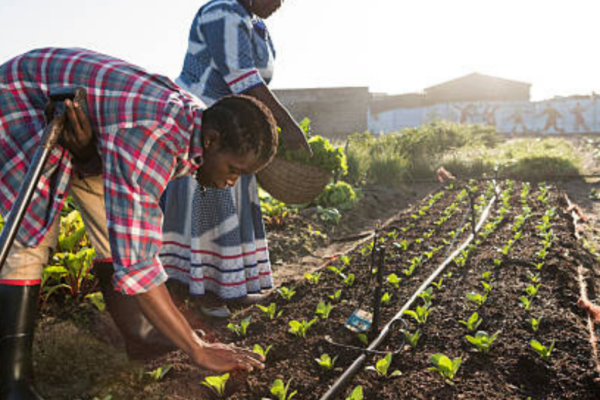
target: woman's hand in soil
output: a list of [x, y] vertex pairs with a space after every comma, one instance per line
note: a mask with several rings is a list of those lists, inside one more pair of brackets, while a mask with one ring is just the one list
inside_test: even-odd
[[200, 349], [194, 352], [193, 357], [195, 363], [204, 368], [217, 372], [226, 372], [234, 370], [242, 370], [251, 371], [255, 368], [264, 369], [264, 357], [250, 350], [239, 347], [232, 344], [214, 343], [203, 342]]

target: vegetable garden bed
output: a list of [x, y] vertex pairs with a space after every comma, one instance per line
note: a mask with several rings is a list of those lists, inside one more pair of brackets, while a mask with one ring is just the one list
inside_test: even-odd
[[[346, 398], [360, 384], [367, 399], [599, 399], [600, 393], [584, 312], [578, 309], [577, 267], [590, 268], [594, 261], [572, 235], [573, 228], [560, 193], [545, 185], [523, 184], [510, 181], [500, 183], [496, 206], [474, 242], [446, 270], [411, 308], [419, 316], [406, 315], [407, 330], [403, 332], [400, 323], [380, 350], [385, 352], [403, 348], [392, 359], [386, 377], [382, 370], [362, 369], [338, 398]], [[288, 301], [276, 293], [264, 303], [265, 308], [274, 303], [273, 317], [259, 308], [248, 309], [233, 317], [231, 329], [222, 328], [221, 337], [244, 346], [270, 347], [265, 370], [231, 376], [224, 393], [231, 399], [277, 399], [269, 390], [275, 380], [290, 381], [290, 393], [297, 390], [297, 399], [319, 399], [361, 352], [332, 345], [328, 340], [358, 347], [366, 347], [359, 336], [342, 326], [356, 308], [371, 309], [376, 281], [371, 269], [372, 241], [302, 281], [284, 283], [283, 293], [295, 292]], [[468, 222], [470, 192], [479, 213], [495, 193], [491, 183], [471, 183], [463, 187], [452, 187], [438, 191], [398, 217], [380, 233], [378, 242], [385, 250], [382, 325], [392, 318], [423, 282], [447, 256], [449, 246], [455, 239], [454, 248], [469, 234], [471, 226]], [[163, 380], [148, 386], [141, 394], [138, 388], [113, 384], [108, 388], [115, 398], [144, 399], [164, 398], [167, 392], [169, 399], [215, 398], [214, 394], [199, 382], [207, 375], [188, 364], [180, 352], [155, 361], [157, 366], [169, 363], [175, 366]], [[431, 359], [433, 354], [442, 354], [461, 363], [454, 377], [451, 371], [436, 371]], [[324, 354], [336, 359], [333, 368], [328, 370], [315, 361]], [[382, 354], [369, 356], [366, 366], [382, 366]], [[413, 348], [406, 339], [407, 335], [413, 336], [418, 330], [421, 335]], [[328, 318], [315, 313], [321, 302], [321, 311], [331, 307]], [[238, 327], [250, 317], [245, 335]], [[315, 321], [303, 332], [309, 321]]]

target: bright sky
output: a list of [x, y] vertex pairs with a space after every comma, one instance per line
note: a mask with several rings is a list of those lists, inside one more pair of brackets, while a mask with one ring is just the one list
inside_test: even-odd
[[[600, 56], [597, 29], [600, 3], [596, 0], [373, 0], [287, 0], [279, 11], [266, 21], [278, 51], [273, 88], [368, 86], [372, 92], [402, 93], [411, 92], [474, 72], [532, 83], [532, 99], [539, 100], [557, 95], [588, 94], [592, 91], [600, 92]], [[156, 72], [175, 78], [179, 74], [187, 42], [188, 31], [195, 13], [204, 0], [0, 0], [0, 62], [33, 48], [44, 46], [85, 47], [122, 58]]]

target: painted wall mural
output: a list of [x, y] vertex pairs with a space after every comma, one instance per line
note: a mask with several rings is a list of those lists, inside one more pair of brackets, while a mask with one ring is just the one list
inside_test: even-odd
[[371, 115], [369, 115], [368, 124], [369, 131], [376, 133], [387, 133], [397, 131], [407, 127], [417, 127], [423, 124], [437, 120], [446, 120], [463, 123], [480, 124], [495, 126], [499, 132], [506, 133], [530, 134], [535, 133], [560, 134], [600, 132], [600, 100], [592, 98], [584, 99], [563, 99], [538, 102], [519, 101], [509, 102], [472, 102], [448, 103], [419, 108], [402, 108]]

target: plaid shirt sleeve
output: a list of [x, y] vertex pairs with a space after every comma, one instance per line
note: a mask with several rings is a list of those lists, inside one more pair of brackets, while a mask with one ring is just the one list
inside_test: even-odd
[[213, 61], [232, 93], [237, 94], [242, 93], [257, 85], [265, 84], [257, 68], [257, 60], [254, 59], [255, 55], [252, 42], [253, 27], [251, 21], [237, 13], [222, 7], [216, 7], [200, 15], [197, 25], [206, 41], [207, 47]]
[[121, 128], [113, 135], [109, 135], [103, 146], [105, 198], [109, 236], [115, 268], [114, 282], [116, 289], [125, 294], [137, 294], [145, 292], [167, 281], [167, 276], [158, 257], [162, 234], [162, 213], [159, 206], [159, 199], [173, 173], [176, 162], [176, 150], [171, 142], [167, 140], [158, 126], [137, 126], [130, 128]]

